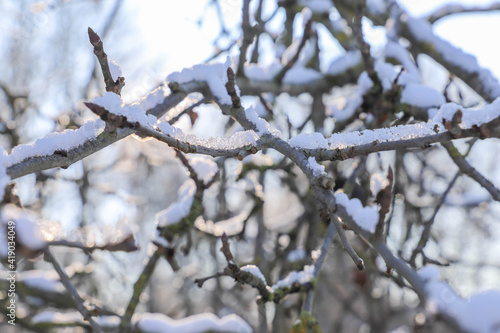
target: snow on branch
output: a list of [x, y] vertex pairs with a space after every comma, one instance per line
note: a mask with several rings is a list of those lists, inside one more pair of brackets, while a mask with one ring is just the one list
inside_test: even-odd
[[265, 302], [272, 301], [278, 304], [288, 294], [300, 292], [307, 292], [313, 288], [316, 280], [314, 265], [307, 266], [301, 271], [289, 273], [285, 278], [278, 281], [272, 286], [267, 285], [267, 280], [258, 267], [254, 265], [247, 265], [240, 267], [236, 264], [230, 248], [229, 241], [225, 233], [221, 236], [222, 246], [220, 250], [224, 255], [227, 262], [227, 266], [223, 272], [219, 272], [214, 275], [203, 278], [196, 279], [195, 282], [200, 288], [209, 279], [227, 276], [234, 278], [236, 282], [243, 284], [247, 284], [258, 290], [260, 294], [258, 298], [258, 302]]
[[[134, 133], [133, 129], [127, 128], [121, 129], [112, 134], [103, 131], [106, 124], [100, 119], [83, 124], [78, 130], [66, 130], [60, 133], [52, 133], [30, 144], [15, 146], [10, 155], [4, 157], [4, 164], [7, 169], [7, 174], [13, 179], [38, 171], [56, 167], [68, 167], [72, 164], [100, 150], [109, 145]], [[204, 84], [192, 82], [180, 85], [177, 90], [166, 96], [166, 88], [162, 87], [155, 89], [138, 102], [136, 106], [144, 110], [149, 114], [159, 117], [183, 101], [188, 94], [204, 89]], [[239, 153], [233, 152], [233, 156]]]
[[231, 105], [232, 102], [226, 90], [225, 85], [227, 81], [226, 72], [227, 68], [231, 65], [231, 61], [228, 56], [226, 63], [208, 64], [202, 64], [196, 65], [189, 69], [185, 68], [180, 72], [175, 72], [167, 76], [167, 81], [179, 84], [194, 81], [203, 81], [207, 83], [210, 91], [217, 99], [220, 104]]
[[459, 296], [449, 284], [439, 279], [439, 270], [436, 266], [427, 265], [418, 271], [419, 276], [425, 281], [425, 289], [427, 296], [426, 309], [433, 315], [443, 313], [455, 319], [461, 328], [468, 332], [486, 333], [491, 332], [496, 332], [500, 327], [500, 317], [497, 315], [500, 308], [500, 292], [495, 290], [487, 291], [472, 295], [469, 299], [465, 299]]
[[500, 3], [492, 3], [487, 5], [481, 6], [477, 6], [463, 5], [456, 3], [451, 4], [447, 4], [438, 9], [428, 16], [427, 20], [431, 23], [434, 23], [439, 20], [448, 16], [456, 14], [471, 13], [486, 12], [490, 12], [500, 10]]
[[192, 333], [215, 332], [233, 332], [250, 333], [254, 330], [240, 317], [233, 314], [219, 318], [213, 314], [209, 313], [205, 313], [194, 315], [184, 318], [175, 320], [170, 318], [163, 314], [155, 313], [136, 314], [133, 318], [134, 329], [138, 332], [146, 333], [165, 332]]
[[34, 157], [39, 157], [53, 155], [53, 154], [62, 156], [67, 155], [67, 152], [79, 146], [83, 143], [87, 141], [95, 140], [103, 130], [105, 124], [102, 120], [98, 119], [97, 120], [86, 122], [79, 128], [74, 130], [70, 128], [59, 133], [51, 133], [31, 144], [25, 144], [14, 147], [11, 153], [5, 159], [7, 168]]
[[379, 218], [378, 211], [371, 207], [363, 207], [359, 199], [355, 198], [349, 199], [345, 193], [339, 192], [335, 194], [335, 198], [337, 205], [340, 205], [344, 207], [346, 211], [359, 226], [365, 230], [371, 233], [375, 233], [376, 228]]
[[[473, 137], [487, 138], [500, 136], [500, 98], [493, 102], [478, 109], [471, 108], [467, 109], [453, 103], [444, 104], [439, 110], [432, 109], [428, 112], [435, 114], [428, 122], [408, 125], [393, 126], [393, 127], [334, 134], [326, 140], [321, 133], [305, 134], [300, 134], [289, 141], [290, 145], [297, 149], [305, 151], [307, 155], [314, 156], [319, 160], [330, 160], [345, 159], [364, 154], [381, 151], [412, 147], [424, 148], [433, 143], [447, 141], [460, 138]], [[452, 126], [452, 119], [457, 112], [462, 114], [456, 126]], [[314, 149], [310, 148], [315, 146], [319, 147]]]
[[112, 93], [107, 93], [102, 97], [98, 97], [91, 103], [86, 103], [87, 107], [106, 121], [107, 126], [110, 130], [126, 128], [130, 128], [134, 131], [166, 143], [170, 146], [178, 150], [188, 153], [197, 153], [215, 156], [247, 156], [251, 150], [247, 147], [259, 147], [258, 136], [252, 131], [237, 132], [228, 138], [221, 138], [199, 139], [193, 135], [184, 133], [181, 129], [170, 125], [168, 122], [158, 122], [155, 116], [145, 114], [147, 113], [137, 105], [126, 106], [122, 103], [120, 97]]
[[6, 164], [7, 160], [7, 156], [5, 150], [0, 145], [0, 202], [4, 197], [5, 191], [7, 186], [11, 179], [7, 173]]
[[437, 36], [433, 33], [431, 24], [423, 19], [406, 16], [405, 26], [408, 28], [401, 31], [402, 36], [410, 40], [411, 46], [416, 49], [418, 53], [426, 53], [452, 73], [461, 79], [480, 94], [486, 101], [491, 101], [500, 96], [500, 85], [498, 81], [489, 70], [480, 67], [475, 57], [454, 46], [453, 45]]

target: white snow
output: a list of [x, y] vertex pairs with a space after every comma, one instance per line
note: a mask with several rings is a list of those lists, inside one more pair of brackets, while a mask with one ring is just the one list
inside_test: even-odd
[[366, 3], [366, 5], [369, 11], [374, 14], [382, 14], [388, 11], [387, 10], [386, 4], [384, 0], [367, 0]]
[[141, 98], [136, 102], [131, 105], [137, 105], [142, 109], [147, 111], [148, 110], [163, 102], [165, 98], [169, 93], [169, 89], [166, 85], [162, 85], [150, 92], [145, 96]]
[[299, 261], [304, 260], [306, 256], [306, 252], [304, 248], [298, 248], [289, 252], [287, 256], [287, 261], [290, 262], [295, 262]]
[[[29, 249], [35, 251], [45, 248], [46, 244], [45, 240], [44, 240], [38, 224], [37, 219], [34, 215], [12, 204], [9, 204], [4, 206], [1, 212], [1, 216], [2, 226], [6, 225], [8, 221], [14, 221], [15, 225], [15, 234], [16, 242]], [[4, 248], [1, 248], [0, 254], [4, 254]]]
[[[500, 97], [490, 104], [486, 105], [479, 109], [468, 108], [466, 109], [459, 105], [452, 103], [443, 104], [438, 110], [431, 108], [428, 113], [433, 116], [429, 121], [416, 124], [395, 126], [387, 128], [381, 128], [373, 130], [367, 130], [342, 133], [333, 133], [329, 139], [328, 149], [343, 149], [354, 146], [384, 142], [415, 139], [436, 134], [445, 131], [442, 120], [449, 121], [458, 110], [462, 110], [463, 115], [462, 120], [459, 126], [464, 129], [470, 128], [474, 125], [479, 126], [496, 118], [500, 117]], [[315, 144], [302, 133], [298, 139], [291, 139], [290, 142], [294, 147], [307, 149]], [[320, 144], [319, 148], [324, 148], [324, 142], [318, 134], [313, 134], [312, 138]]]
[[268, 65], [265, 65], [258, 63], [257, 64], [253, 63], [245, 65], [244, 70], [245, 74], [249, 79], [257, 81], [272, 81], [273, 79], [279, 72], [283, 67], [280, 63], [274, 62]]
[[274, 290], [282, 288], [290, 288], [296, 283], [303, 285], [310, 282], [314, 277], [314, 265], [306, 265], [302, 271], [297, 271], [291, 272], [283, 279], [276, 282], [272, 287]]
[[313, 175], [316, 177], [326, 176], [325, 167], [317, 163], [316, 159], [312, 156], [308, 158], [308, 162], [307, 164], [308, 168], [312, 171]]
[[245, 321], [238, 316], [233, 314], [225, 316], [219, 319], [218, 317], [210, 313], [204, 313], [187, 317], [177, 320], [172, 319], [163, 314], [155, 313], [145, 313], [138, 315], [134, 315], [133, 320], [135, 327], [143, 332], [152, 333], [174, 332], [179, 333], [204, 333], [208, 331], [221, 332], [232, 332], [251, 333], [252, 329]]
[[385, 53], [386, 57], [392, 57], [398, 60], [405, 69], [405, 72], [401, 73], [400, 77], [398, 81], [399, 84], [404, 84], [407, 82], [419, 82], [419, 71], [416, 65], [410, 56], [409, 51], [400, 44], [390, 40], [385, 44]]
[[241, 213], [225, 220], [214, 222], [210, 220], [205, 221], [201, 216], [196, 219], [194, 223], [194, 226], [203, 232], [219, 237], [224, 233], [228, 236], [233, 236], [238, 234], [242, 232], [246, 218], [248, 217], [246, 213]]
[[259, 268], [255, 265], [245, 265], [247, 266], [240, 267], [240, 270], [251, 273], [254, 276], [258, 278], [266, 285], [267, 285], [267, 282], [265, 277]]
[[371, 207], [363, 207], [363, 206], [360, 200], [356, 198], [350, 199], [348, 197], [345, 193], [341, 192], [335, 193], [336, 204], [344, 207], [349, 215], [353, 218], [354, 222], [364, 229], [374, 234], [379, 216], [377, 210]]
[[327, 71], [327, 74], [332, 75], [338, 75], [345, 72], [351, 68], [360, 65], [362, 61], [361, 53], [358, 49], [354, 51], [348, 51], [343, 55], [333, 60], [330, 65]]
[[443, 281], [439, 281], [439, 271], [437, 267], [428, 265], [418, 271], [419, 275], [426, 281], [425, 289], [428, 297], [427, 304], [427, 308], [432, 312], [442, 312], [447, 314], [456, 319], [461, 327], [470, 332], [484, 333], [497, 332], [500, 326], [500, 318], [498, 315], [500, 307], [500, 291], [494, 290], [479, 293], [471, 296], [469, 300], [464, 299], [457, 294], [450, 285]]
[[188, 143], [192, 145], [198, 145], [213, 149], [223, 149], [227, 150], [244, 147], [250, 145], [255, 145], [259, 137], [254, 131], [243, 131], [237, 132], [228, 137], [211, 137], [207, 139], [200, 139], [194, 135], [185, 133], [179, 128], [171, 125], [166, 122], [162, 122], [157, 125], [158, 127], [163, 134], [168, 135], [180, 141]]
[[6, 172], [6, 168], [7, 156], [5, 150], [0, 145], [0, 200], [3, 199], [4, 194], [5, 192], [5, 188], [10, 181], [10, 177], [8, 176]]
[[370, 180], [370, 189], [372, 194], [375, 195], [381, 191], [381, 190], [389, 185], [389, 182], [387, 178], [381, 173], [375, 173], [371, 175]]
[[463, 111], [462, 121], [460, 124], [460, 128], [470, 128], [474, 125], [480, 126], [481, 124], [486, 123], [500, 116], [500, 98], [498, 98], [490, 104], [488, 104], [479, 109], [475, 109], [471, 108], [465, 109], [461, 106], [453, 103], [449, 103], [442, 106], [440, 108], [431, 121], [441, 125], [443, 120], [451, 120], [456, 111], [461, 110]]
[[179, 188], [178, 193], [178, 199], [175, 203], [171, 204], [168, 208], [157, 213], [155, 217], [156, 222], [159, 227], [164, 227], [175, 224], [179, 222], [185, 217], [189, 214], [194, 198], [196, 190], [196, 185], [193, 179], [189, 179]]
[[119, 79], [117, 78], [122, 76], [122, 71], [120, 66], [114, 61], [108, 58], [108, 63], [110, 71], [112, 77], [115, 82]]
[[8, 167], [20, 162], [30, 157], [52, 155], [57, 150], [70, 150], [79, 146], [85, 142], [94, 139], [101, 133], [104, 128], [105, 124], [102, 120], [98, 119], [97, 120], [86, 122], [79, 129], [73, 130], [65, 130], [59, 133], [51, 133], [31, 144], [26, 144], [15, 146], [9, 156], [8, 154], [6, 166]]
[[288, 84], [306, 84], [320, 79], [324, 76], [316, 70], [310, 68], [306, 68], [302, 66], [294, 66], [289, 70], [287, 71], [283, 79], [283, 83]]
[[306, 25], [312, 18], [312, 12], [310, 8], [306, 7], [305, 6], [301, 12], [302, 16], [302, 28], [305, 29]]
[[331, 1], [329, 0], [300, 0], [299, 3], [301, 5], [306, 6], [314, 13], [326, 13], [330, 11], [332, 9], [333, 5]]
[[382, 84], [383, 90], [384, 92], [392, 88], [392, 85], [397, 75], [397, 73], [395, 70], [393, 65], [391, 64], [380, 61], [376, 61], [374, 69], [375, 69], [380, 80]]
[[198, 178], [204, 182], [204, 183], [208, 183], [215, 175], [219, 169], [217, 165], [212, 158], [205, 156], [199, 156], [187, 155], [187, 158], [191, 166], [197, 174]]
[[404, 88], [401, 95], [401, 102], [416, 106], [422, 108], [429, 108], [435, 106], [440, 106], [446, 102], [444, 95], [433, 88], [416, 83], [408, 83]]
[[[36, 325], [37, 324], [66, 324], [81, 323], [85, 323], [81, 314], [78, 311], [66, 312], [44, 311], [37, 314], [31, 318], [31, 323]], [[104, 327], [117, 327], [120, 323], [120, 318], [117, 316], [98, 316], [92, 318], [99, 326]]]
[[[203, 81], [207, 83], [212, 93], [218, 100], [220, 104], [232, 105], [232, 101], [231, 98], [227, 92], [225, 85], [227, 82], [227, 69], [230, 65], [230, 58], [228, 57], [225, 63], [209, 64], [199, 64], [188, 69], [184, 69], [180, 72], [175, 72], [167, 76], [167, 81], [172, 82], [176, 82], [180, 84], [192, 81]], [[239, 96], [239, 90], [237, 87], [237, 92]]]
[[315, 132], [313, 133], [302, 133], [293, 137], [289, 141], [289, 143], [292, 147], [313, 149], [318, 148], [328, 148], [329, 142], [321, 133]]
[[50, 323], [51, 324], [63, 324], [80, 323], [84, 323], [82, 315], [77, 311], [63, 313], [59, 312], [51, 311], [45, 311], [37, 314], [31, 318], [31, 323], [34, 324]]
[[105, 95], [95, 98], [92, 102], [104, 108], [108, 111], [116, 115], [125, 116], [129, 122], [137, 122], [143, 126], [147, 127], [157, 123], [157, 119], [154, 115], [147, 115], [145, 111], [137, 104], [125, 105], [122, 100], [120, 96], [112, 92], [106, 92]]
[[60, 282], [60, 278], [56, 271], [52, 271], [31, 270], [18, 274], [18, 281], [22, 282], [28, 287], [37, 289], [52, 293], [65, 293], [66, 291], [64, 285]]
[[487, 89], [491, 97], [495, 98], [500, 96], [500, 85], [498, 81], [489, 70], [480, 67], [475, 57], [463, 51], [435, 35], [432, 30], [432, 26], [427, 20], [410, 17], [408, 17], [406, 22], [413, 36], [421, 42], [429, 44], [448, 62], [456, 66], [469, 73], [477, 73], [481, 81]]
[[270, 127], [268, 123], [263, 119], [259, 117], [256, 111], [253, 107], [249, 107], [245, 109], [245, 114], [247, 119], [254, 124], [257, 130], [257, 134], [261, 136], [270, 133]]
[[437, 134], [433, 130], [434, 123], [421, 123], [417, 124], [395, 126], [388, 128], [383, 128], [372, 130], [367, 130], [344, 133], [334, 133], [329, 139], [331, 149], [343, 149], [352, 146], [374, 143], [413, 139], [434, 134]]

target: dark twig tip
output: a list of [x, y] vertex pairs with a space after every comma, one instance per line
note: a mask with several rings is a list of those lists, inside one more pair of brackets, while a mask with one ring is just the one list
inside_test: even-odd
[[88, 31], [89, 39], [92, 45], [94, 45], [94, 46], [100, 42], [101, 40], [97, 33], [94, 32], [92, 28], [88, 27]]

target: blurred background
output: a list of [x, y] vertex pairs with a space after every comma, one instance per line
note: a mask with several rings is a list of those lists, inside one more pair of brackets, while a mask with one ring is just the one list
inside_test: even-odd
[[[0, 0], [0, 145], [8, 152], [16, 145], [29, 143], [49, 133], [78, 127], [95, 117], [82, 103], [105, 92], [103, 80], [87, 35], [89, 26], [101, 36], [108, 57], [120, 64], [126, 84], [122, 92], [122, 99], [131, 104], [159, 85], [169, 73], [204, 62], [223, 62], [227, 56], [239, 55], [238, 39], [241, 35], [241, 0], [154, 1], [86, 0], [32, 1]], [[155, 230], [154, 215], [176, 200], [178, 189], [189, 177], [172, 149], [159, 142], [129, 137], [65, 169], [48, 170], [16, 179], [17, 192], [25, 208], [37, 213], [55, 239], [65, 238], [95, 244], [129, 232], [134, 234], [139, 250], [131, 253], [96, 251], [90, 256], [77, 249], [58, 248], [54, 251], [63, 265], [77, 267], [76, 286], [118, 313], [124, 308], [131, 296], [132, 287], [151, 249], [150, 239]], [[324, 235], [314, 206], [306, 194], [308, 186], [300, 172], [290, 167], [262, 172], [247, 171], [245, 162], [217, 159], [223, 180], [205, 193], [206, 218], [221, 220], [242, 213], [248, 214], [264, 198], [262, 213], [249, 216], [242, 234], [235, 238], [234, 253], [240, 263], [258, 263], [266, 276], [277, 278], [300, 264], [319, 243], [306, 241], [310, 234], [305, 224], [316, 225], [318, 235]], [[500, 204], [473, 180], [462, 175], [456, 182], [438, 213], [425, 255], [441, 264], [454, 263], [440, 272], [463, 298], [487, 289], [500, 289]], [[330, 252], [320, 283], [324, 291], [317, 294], [317, 318], [327, 332], [375, 332], [378, 324], [384, 331], [411, 332], [403, 323], [412, 321], [417, 298], [389, 279], [381, 278], [376, 265], [366, 273], [358, 273], [337, 243]], [[196, 234], [194, 247], [188, 255], [178, 255], [181, 271], [174, 273], [165, 260], [158, 265], [139, 310], [164, 313], [175, 318], [208, 311], [220, 316], [235, 312], [257, 328], [262, 315], [257, 308], [254, 291], [234, 284], [230, 278], [209, 281], [200, 289], [193, 284], [193, 279], [212, 274], [224, 267], [224, 261], [218, 252], [220, 244], [216, 237], [205, 237]], [[337, 163], [326, 168], [341, 181], [364, 165], [355, 183], [363, 188], [375, 172], [385, 175], [387, 165], [399, 160], [406, 173], [397, 191], [388, 243], [395, 252], [408, 260], [419, 239], [423, 222], [431, 217], [441, 196], [457, 171], [443, 151], [437, 148], [422, 152], [387, 152]], [[433, 25], [436, 34], [476, 57], [480, 65], [500, 78], [500, 49], [497, 33], [500, 29], [500, 11], [485, 13], [459, 14], [443, 18]], [[288, 138], [295, 133], [288, 125], [302, 126], [303, 132], [314, 132], [314, 125], [306, 123], [312, 99], [308, 94], [293, 96], [283, 93], [273, 99], [275, 114], [271, 124]], [[231, 124], [214, 105], [202, 105], [195, 109], [198, 117], [194, 122], [189, 115], [182, 116], [175, 125], [202, 138], [224, 136]], [[476, 142], [469, 155], [474, 166], [496, 185], [500, 187], [500, 156], [498, 139]], [[286, 11], [271, 0], [263, 1], [262, 17], [275, 16], [265, 25], [269, 35], [260, 38], [259, 62], [270, 63], [275, 59], [273, 37], [283, 33]], [[289, 328], [300, 309], [300, 296], [287, 298], [280, 307], [270, 303], [264, 308], [271, 328], [273, 320]], [[440, 65], [424, 57], [418, 61], [423, 83], [440, 91], [448, 88], [449, 75]], [[320, 50], [320, 70], [346, 52], [325, 27], [318, 24], [318, 43]], [[386, 39], [385, 28], [367, 20], [363, 24], [363, 31], [375, 57], [382, 55]], [[452, 100], [467, 107], [480, 106], [485, 102], [460, 81], [449, 89]], [[400, 0], [399, 4], [412, 16], [426, 16], [449, 2]], [[52, 266], [42, 260], [22, 262], [22, 270], [48, 270]], [[255, 164], [283, 166], [280, 156], [270, 152]], [[278, 254], [285, 257], [291, 253], [298, 255], [298, 265], [293, 258], [272, 271]], [[300, 10], [294, 21], [293, 37], [298, 38], [303, 34]], [[21, 305], [18, 316], [34, 316], [33, 309]], [[492, 1], [455, 1], [467, 5], [490, 5]], [[252, 13], [257, 10], [259, 1], [251, 1]], [[246, 104], [258, 103], [258, 98], [248, 98]], [[334, 125], [325, 120], [325, 127], [333, 131]], [[381, 318], [388, 318], [388, 324], [376, 323]], [[466, 141], [457, 144], [467, 150]], [[337, 14], [332, 10], [328, 15], [333, 19]]]

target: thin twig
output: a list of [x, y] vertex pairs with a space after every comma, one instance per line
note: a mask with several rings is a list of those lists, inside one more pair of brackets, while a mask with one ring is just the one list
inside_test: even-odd
[[441, 207], [445, 201], [448, 194], [454, 185], [460, 174], [460, 171], [455, 174], [455, 175], [449, 184], [447, 188], [440, 197], [440, 201], [436, 207], [433, 214], [431, 218], [423, 224], [424, 228], [420, 239], [417, 246], [413, 251], [409, 263], [414, 267], [416, 267], [416, 258], [418, 254], [422, 252], [426, 245], [431, 234], [431, 228], [434, 222], [438, 212]]
[[[334, 237], [335, 233], [335, 226], [331, 221], [330, 223], [327, 232], [322, 245], [320, 255], [318, 259], [316, 260], [314, 268], [314, 274], [315, 278], [317, 278], [324, 262], [326, 255]], [[313, 295], [313, 290], [308, 290], [305, 301], [303, 311], [311, 312], [312, 307]]]
[[299, 58], [301, 51], [305, 47], [306, 43], [313, 34], [312, 27], [313, 22], [312, 17], [305, 25], [303, 34], [302, 39], [299, 45], [295, 54], [280, 71], [274, 78], [274, 82], [281, 84], [282, 81], [287, 72], [292, 68]]
[[130, 322], [132, 317], [139, 302], [139, 299], [154, 271], [157, 262], [161, 255], [163, 250], [158, 247], [149, 259], [141, 274], [139, 276], [133, 287], [133, 294], [125, 312], [122, 318], [120, 325], [120, 332], [124, 332], [129, 330]]
[[101, 328], [92, 318], [87, 309], [84, 305], [84, 300], [79, 296], [78, 292], [69, 279], [69, 278], [50, 251], [49, 247], [46, 247], [44, 251], [45, 255], [49, 260], [58, 274], [60, 278], [62, 283], [68, 291], [72, 297], [75, 302], [76, 306], [78, 310], [82, 315], [84, 319], [89, 322], [95, 332], [99, 333], [103, 332]]
[[242, 43], [240, 48], [240, 52], [239, 61], [237, 69], [237, 74], [240, 78], [244, 76], [244, 65], [246, 61], [246, 56], [248, 48], [253, 41], [255, 34], [254, 28], [250, 24], [250, 0], [244, 0], [243, 3], [242, 18], [242, 22], [241, 26], [243, 31], [243, 38]]
[[461, 5], [456, 3], [452, 3], [454, 4], [444, 6], [438, 9], [427, 18], [430, 23], [434, 23], [439, 20], [448, 16], [456, 14], [473, 13], [486, 12], [490, 12], [500, 10], [500, 3], [493, 3], [483, 7], [478, 6], [474, 6], [470, 7]]
[[109, 66], [107, 55], [104, 51], [102, 41], [100, 37], [89, 27], [88, 29], [89, 39], [94, 48], [94, 52], [100, 64], [103, 74], [104, 80], [106, 87], [106, 91], [114, 92], [119, 95], [121, 94], [121, 90], [125, 84], [125, 77], [118, 77], [116, 81], [113, 78]]
[[472, 178], [488, 191], [491, 195], [494, 200], [500, 201], [500, 190], [497, 189], [494, 184], [487, 179], [466, 161], [464, 157], [456, 148], [451, 142], [442, 142], [443, 147], [447, 150], [450, 156], [459, 168], [461, 172], [467, 175]]

